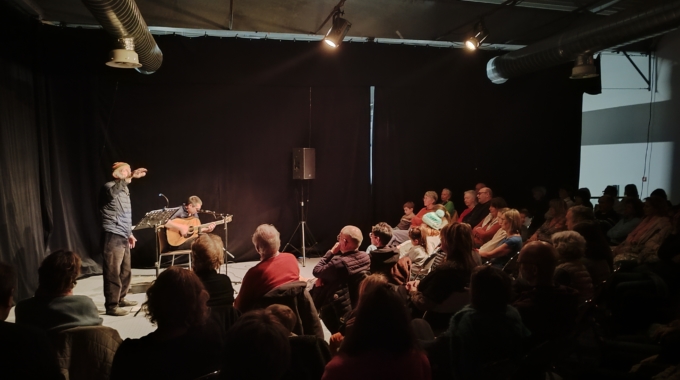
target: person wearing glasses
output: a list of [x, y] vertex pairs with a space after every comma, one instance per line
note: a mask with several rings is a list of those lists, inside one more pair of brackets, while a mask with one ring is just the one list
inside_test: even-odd
[[489, 215], [490, 201], [493, 197], [493, 193], [491, 189], [487, 187], [483, 187], [477, 192], [477, 196], [478, 202], [471, 212], [463, 218], [463, 223], [467, 223], [472, 227], [477, 226], [483, 219]]
[[329, 302], [334, 292], [346, 283], [349, 277], [355, 274], [369, 270], [371, 265], [371, 260], [368, 254], [358, 250], [363, 240], [363, 236], [361, 230], [355, 226], [348, 225], [343, 228], [337, 238], [337, 243], [322, 257], [313, 270], [313, 275], [317, 279], [312, 292], [317, 309]]

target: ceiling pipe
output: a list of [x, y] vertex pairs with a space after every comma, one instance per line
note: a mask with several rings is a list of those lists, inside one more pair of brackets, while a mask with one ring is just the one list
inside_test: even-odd
[[158, 70], [162, 63], [163, 57], [162, 53], [150, 32], [134, 0], [82, 0], [83, 3], [108, 33], [117, 39], [126, 38], [134, 38], [134, 50], [139, 55], [139, 62], [143, 65], [135, 70], [145, 74], [151, 74]]
[[664, 1], [659, 5], [640, 11], [618, 13], [604, 19], [541, 41], [529, 46], [501, 56], [495, 57], [487, 63], [487, 76], [495, 84], [505, 83], [508, 79], [575, 60], [580, 55], [587, 54], [591, 55], [606, 49], [611, 49], [666, 33], [680, 26], [680, 0]]

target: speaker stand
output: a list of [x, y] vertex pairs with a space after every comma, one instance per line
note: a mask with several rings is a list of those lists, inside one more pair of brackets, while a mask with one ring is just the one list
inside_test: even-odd
[[[302, 266], [306, 267], [306, 248], [308, 240], [307, 237], [311, 237], [309, 246], [310, 248], [316, 245], [317, 243], [310, 228], [306, 221], [304, 189], [303, 182], [300, 180], [300, 220], [298, 223], [296, 228], [288, 241], [282, 250], [283, 253], [289, 247], [296, 252], [302, 255]], [[301, 241], [300, 248], [295, 247], [292, 242], [298, 231], [298, 229], [301, 233]]]

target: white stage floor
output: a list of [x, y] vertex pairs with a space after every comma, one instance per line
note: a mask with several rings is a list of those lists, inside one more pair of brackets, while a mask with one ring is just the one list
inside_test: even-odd
[[[139, 302], [138, 306], [126, 308], [132, 312], [126, 316], [118, 317], [105, 315], [103, 288], [103, 282], [101, 274], [78, 280], [77, 284], [74, 289], [74, 294], [89, 296], [98, 308], [103, 319], [103, 325], [111, 327], [117, 330], [122, 338], [140, 338], [155, 330], [155, 326], [150, 323], [141, 311], [135, 318], [134, 314], [138, 311], [140, 306], [146, 299], [145, 293], [130, 294], [125, 298]], [[227, 274], [233, 282], [239, 282], [233, 286], [237, 293], [240, 289], [240, 282], [247, 270], [257, 264], [257, 262], [241, 262], [239, 263], [231, 263], [226, 266]], [[155, 277], [155, 269], [132, 269], [132, 285], [153, 281]], [[320, 258], [307, 258], [305, 268], [300, 264], [301, 275], [306, 278], [311, 278], [313, 269]], [[15, 322], [14, 307], [6, 320], [10, 322]], [[323, 327], [327, 339], [331, 334]], [[223, 264], [220, 273], [224, 273], [225, 267]]]

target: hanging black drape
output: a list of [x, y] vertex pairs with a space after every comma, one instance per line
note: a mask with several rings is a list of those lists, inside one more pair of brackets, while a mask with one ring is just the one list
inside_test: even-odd
[[[0, 258], [17, 266], [21, 277], [18, 299], [31, 296], [37, 284], [37, 267], [46, 253], [63, 247], [75, 250], [84, 258], [86, 274], [98, 271], [100, 226], [96, 200], [101, 186], [110, 179], [111, 164], [118, 160], [149, 169], [149, 175], [130, 184], [134, 223], [148, 211], [164, 207], [163, 192], [175, 207], [192, 194], [202, 198], [204, 208], [235, 215], [229, 226], [229, 249], [239, 261], [256, 259], [250, 239], [257, 224], [272, 223], [280, 230], [283, 244], [290, 238], [299, 220], [300, 189], [304, 189], [308, 224], [322, 251], [332, 246], [341, 227], [350, 223], [363, 229], [367, 245], [369, 226], [380, 221], [397, 223], [404, 200], [419, 200], [425, 190], [451, 187], [457, 206], [461, 208], [460, 193], [478, 181], [485, 181], [500, 194], [516, 199], [534, 184], [576, 183], [579, 168], [580, 118], [580, 93], [570, 90], [562, 68], [495, 86], [484, 77], [484, 65], [493, 53], [470, 54], [457, 49], [346, 43], [333, 52], [316, 43], [165, 36], [155, 37], [164, 54], [164, 65], [153, 76], [103, 66], [113, 41], [102, 31], [49, 27], [1, 9], [0, 108], [2, 203]], [[291, 149], [298, 147], [316, 148], [316, 180], [293, 181]], [[134, 266], [150, 266], [154, 262], [152, 231], [138, 231], [139, 245], [133, 252]], [[373, 185], [370, 181], [370, 86], [375, 86]], [[299, 248], [299, 234], [292, 243]]]

